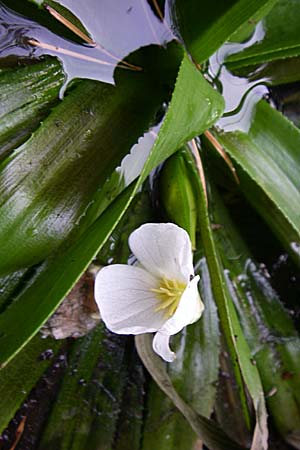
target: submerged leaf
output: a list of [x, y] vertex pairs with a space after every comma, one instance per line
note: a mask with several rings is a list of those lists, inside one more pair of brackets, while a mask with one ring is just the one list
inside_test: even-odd
[[267, 450], [268, 431], [267, 424], [267, 414], [265, 406], [264, 395], [260, 377], [256, 367], [251, 363], [251, 354], [240, 325], [233, 303], [230, 293], [226, 287], [223, 271], [220, 263], [220, 259], [214, 238], [203, 187], [195, 168], [194, 168], [194, 178], [199, 200], [198, 203], [198, 217], [199, 225], [204, 252], [206, 257], [212, 284], [212, 288], [218, 310], [221, 328], [233, 366], [234, 372], [240, 391], [245, 419], [248, 426], [250, 429], [250, 419], [245, 394], [243, 395], [245, 385], [253, 403], [256, 416], [256, 421], [251, 448], [251, 450]]
[[0, 434], [7, 427], [9, 422], [14, 416], [16, 412], [24, 401], [43, 373], [52, 362], [53, 358], [61, 346], [61, 343], [50, 339], [41, 339], [38, 335], [28, 344], [10, 366], [0, 371], [0, 391], [1, 399], [0, 422]]
[[210, 450], [228, 450], [229, 447], [232, 450], [244, 450], [240, 446], [229, 438], [213, 421], [198, 414], [183, 400], [174, 387], [168, 374], [167, 373], [165, 365], [157, 355], [156, 356], [152, 349], [152, 337], [148, 334], [135, 336], [135, 341], [139, 355], [148, 371], [161, 389], [172, 401], [185, 417], [193, 429], [204, 443], [208, 446]]
[[126, 340], [117, 336], [111, 336], [104, 330], [103, 326], [100, 326], [87, 336], [76, 341], [68, 358], [68, 368], [62, 380], [55, 404], [51, 411], [38, 446], [39, 450], [45, 450], [51, 448], [59, 449], [68, 448], [74, 450], [79, 450], [83, 448], [98, 449], [100, 443], [108, 448], [112, 445], [116, 429], [122, 393], [126, 380], [126, 359], [125, 354]]
[[230, 219], [217, 191], [213, 188], [212, 212], [213, 220], [220, 225], [213, 233], [221, 256], [225, 274], [226, 282], [238, 313], [239, 319], [252, 353], [253, 360], [258, 368], [262, 381], [270, 415], [281, 435], [291, 444], [295, 442], [300, 433], [300, 414], [299, 410], [300, 396], [300, 380], [295, 374], [300, 372], [300, 339], [288, 312], [283, 306], [268, 279], [253, 258]]

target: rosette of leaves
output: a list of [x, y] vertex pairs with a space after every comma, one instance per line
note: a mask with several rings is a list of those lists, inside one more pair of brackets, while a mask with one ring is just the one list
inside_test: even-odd
[[[4, 448], [61, 449], [183, 449], [207, 448], [212, 450], [276, 448], [300, 448], [297, 311], [296, 302], [300, 244], [299, 129], [274, 106], [283, 111], [277, 95], [289, 92], [287, 83], [299, 81], [297, 67], [299, 54], [298, 5], [294, 0], [164, 1], [101, 1], [74, 2], [63, 0], [55, 2], [6, 0], [0, 3], [1, 27], [5, 31], [1, 42], [0, 91], [0, 341], [1, 443]], [[133, 229], [148, 221], [173, 221], [186, 228], [193, 240], [196, 267], [201, 277], [201, 294], [206, 306], [203, 320], [174, 338], [178, 360], [167, 368], [151, 354], [150, 335], [137, 339], [136, 346], [151, 379], [137, 356], [132, 339], [110, 334], [100, 323], [84, 338], [59, 341], [49, 337], [41, 340], [39, 332], [96, 257], [97, 264], [126, 263], [130, 256], [126, 240]], [[229, 88], [221, 75], [225, 69], [240, 80], [265, 84], [273, 103], [263, 99], [254, 104], [246, 129], [227, 130], [222, 118]], [[283, 289], [278, 276], [280, 261], [285, 261], [284, 275], [289, 281], [288, 290]], [[259, 269], [255, 259], [268, 265], [270, 271]], [[192, 151], [184, 145], [196, 137]], [[235, 217], [236, 225], [229, 218], [227, 207]], [[212, 76], [216, 59], [222, 62]], [[233, 94], [242, 101], [232, 84]]]

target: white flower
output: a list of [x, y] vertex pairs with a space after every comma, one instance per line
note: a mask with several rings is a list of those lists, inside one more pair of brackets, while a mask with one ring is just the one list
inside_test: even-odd
[[97, 274], [95, 285], [95, 298], [99, 308], [101, 316], [107, 327], [112, 331], [119, 334], [139, 334], [149, 332], [156, 332], [153, 342], [153, 350], [168, 362], [174, 361], [175, 355], [169, 348], [169, 337], [179, 332], [183, 327], [194, 322], [200, 318], [204, 307], [199, 295], [197, 286], [200, 276], [194, 276], [191, 242], [189, 236], [186, 231], [172, 223], [165, 223], [153, 224], [149, 223], [141, 226], [129, 236], [129, 246], [139, 263], [135, 266], [118, 264], [105, 267]]

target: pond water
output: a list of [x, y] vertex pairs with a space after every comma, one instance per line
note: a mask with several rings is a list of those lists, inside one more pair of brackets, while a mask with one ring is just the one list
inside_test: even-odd
[[[87, 37], [87, 42], [75, 43], [76, 33], [73, 41], [54, 33], [37, 21], [44, 17], [37, 8], [32, 7], [31, 13], [38, 17], [35, 21], [13, 11], [0, 2], [0, 28], [1, 32], [0, 49], [1, 60], [0, 65], [4, 66], [12, 59], [21, 58], [32, 59], [47, 55], [57, 56], [62, 63], [66, 74], [65, 88], [67, 83], [76, 78], [88, 78], [114, 84], [114, 71], [118, 63], [131, 53], [142, 47], [153, 44], [164, 46], [175, 38], [165, 20], [161, 20], [156, 16], [146, 0], [124, 0], [116, 2], [104, 0], [99, 3], [95, 0], [88, 0], [81, 4], [68, 0], [59, 2], [67, 8], [63, 13], [68, 17], [71, 13], [78, 17], [80, 21], [79, 27]], [[128, 70], [138, 70], [138, 68], [132, 67], [123, 60], [122, 67]], [[49, 19], [53, 13], [57, 10], [48, 8]], [[168, 17], [168, 9], [164, 12]], [[66, 16], [60, 15], [59, 19]]]

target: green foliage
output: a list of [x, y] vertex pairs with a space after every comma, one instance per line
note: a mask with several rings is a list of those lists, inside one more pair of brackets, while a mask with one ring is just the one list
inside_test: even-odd
[[[64, 346], [67, 364], [47, 403], [47, 411], [31, 441], [33, 450], [80, 450], [89, 449], [126, 450], [194, 450], [203, 444], [210, 450], [268, 450], [268, 427], [277, 431], [293, 448], [300, 449], [299, 389], [299, 336], [288, 310], [295, 307], [286, 298], [280, 299], [266, 273], [261, 270], [246, 243], [245, 229], [237, 230], [226, 208], [238, 193], [265, 222], [267, 233], [272, 234], [280, 252], [288, 252], [299, 267], [300, 253], [299, 129], [263, 99], [252, 108], [247, 131], [222, 131], [218, 122], [226, 108], [220, 84], [224, 54], [227, 68], [238, 75], [278, 84], [298, 80], [299, 38], [297, 0], [231, 0], [189, 1], [104, 0], [99, 8], [95, 0], [85, 2], [55, 1], [48, 2], [97, 44], [82, 45], [84, 39], [49, 15], [42, 0], [20, 2], [7, 0], [0, 5], [2, 17], [14, 17], [15, 40], [5, 34], [0, 73], [0, 393], [1, 401], [0, 426], [3, 431], [52, 361], [43, 357], [50, 348], [55, 356], [63, 345], [51, 339], [42, 340], [37, 333], [93, 261], [104, 263], [126, 263], [131, 254], [126, 243], [130, 232], [145, 221], [173, 221], [187, 230], [193, 241], [195, 270], [200, 276], [199, 290], [206, 309], [201, 320], [183, 330], [171, 340], [178, 358], [167, 366], [153, 353], [151, 335], [138, 336], [135, 341], [139, 356], [153, 379], [149, 379], [138, 358], [131, 338], [110, 334], [102, 323], [89, 334]], [[263, 38], [232, 53], [232, 43], [247, 39], [261, 18], [256, 31], [265, 30]], [[52, 50], [34, 48], [28, 38], [51, 40]], [[30, 409], [20, 449], [24, 447], [35, 416]], [[240, 184], [236, 184], [227, 169], [233, 165]], [[227, 162], [213, 156], [216, 148]], [[13, 16], [13, 10], [28, 17]], [[12, 435], [18, 432], [11, 421]], [[88, 70], [93, 61], [98, 68]], [[192, 147], [186, 144], [195, 137]], [[221, 65], [214, 69], [219, 57]]]
[[226, 64], [229, 68], [234, 70], [246, 66], [251, 66], [276, 60], [299, 56], [300, 52], [299, 23], [300, 17], [299, 4], [297, 0], [279, 0], [275, 6], [265, 18], [262, 24], [263, 30], [263, 34], [262, 38], [251, 46], [237, 53], [230, 55], [226, 60]]
[[243, 192], [248, 199], [264, 218], [277, 235], [286, 249], [292, 256], [298, 265], [300, 261], [300, 219], [298, 207], [300, 201], [299, 178], [299, 154], [300, 132], [292, 123], [272, 108], [269, 104], [262, 100], [257, 104], [249, 132], [245, 133], [239, 131], [228, 133], [218, 133], [218, 138], [228, 153], [236, 163], [239, 177], [241, 182], [240, 186]]
[[213, 233], [220, 253], [228, 287], [237, 310], [241, 324], [251, 351], [253, 359], [259, 370], [269, 410], [276, 425], [281, 434], [291, 443], [295, 440], [300, 427], [299, 400], [300, 387], [298, 378], [293, 376], [285, 378], [284, 374], [293, 374], [299, 372], [300, 352], [300, 342], [299, 337], [289, 313], [283, 306], [276, 292], [272, 287], [269, 280], [252, 256], [233, 224], [217, 192], [213, 190], [212, 211], [214, 220], [222, 226]]
[[180, 0], [175, 2], [173, 11], [176, 23], [179, 33], [192, 57], [197, 63], [201, 63], [205, 61], [235, 32], [241, 28], [244, 24], [247, 26], [247, 21], [251, 19], [253, 15], [260, 14], [261, 10], [265, 12], [266, 8], [270, 8], [275, 4], [277, 0], [212, 0], [201, 1], [201, 6], [194, 0]]
[[6, 155], [29, 137], [31, 132], [35, 130], [48, 111], [50, 106], [54, 106], [58, 101], [58, 93], [64, 79], [64, 74], [58, 61], [54, 59], [50, 61], [47, 59], [43, 61], [29, 66], [22, 66], [16, 69], [11, 68], [3, 72], [0, 76], [1, 101], [0, 112], [0, 159], [3, 159]]
[[17, 358], [8, 366], [0, 371], [0, 387], [1, 399], [0, 426], [1, 430], [5, 429], [9, 422], [14, 416], [16, 411], [26, 398], [41, 376], [45, 371], [53, 362], [53, 358], [61, 346], [61, 342], [48, 339], [42, 339], [37, 335], [24, 349]]

